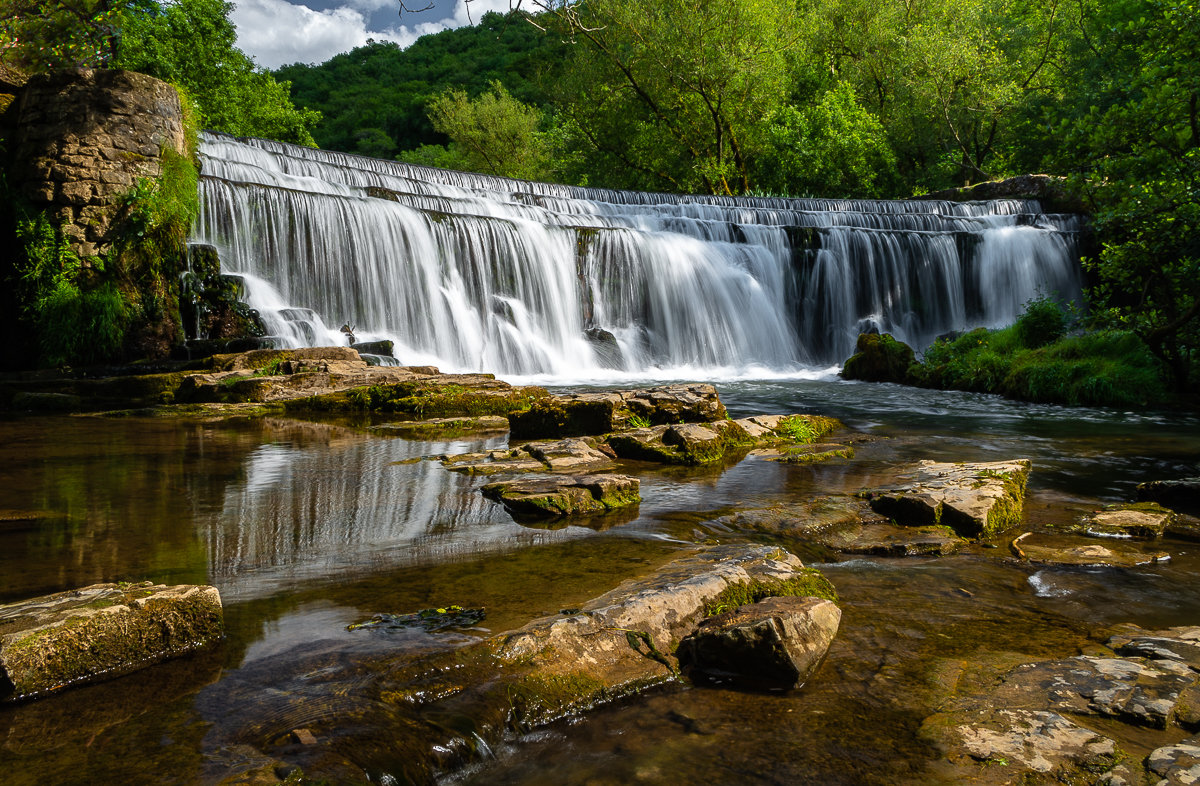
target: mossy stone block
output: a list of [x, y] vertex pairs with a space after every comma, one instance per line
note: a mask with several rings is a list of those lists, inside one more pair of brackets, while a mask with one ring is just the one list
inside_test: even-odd
[[215, 587], [190, 585], [166, 586], [146, 582], [135, 584], [100, 584], [0, 606], [0, 701], [38, 697], [72, 685], [116, 677], [217, 642], [223, 636], [223, 611], [219, 593]]

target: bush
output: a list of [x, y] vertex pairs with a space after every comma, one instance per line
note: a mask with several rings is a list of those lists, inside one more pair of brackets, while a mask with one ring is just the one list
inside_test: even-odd
[[1014, 326], [1016, 337], [1023, 347], [1033, 349], [1058, 341], [1065, 335], [1067, 327], [1066, 315], [1058, 302], [1046, 297], [1039, 297], [1026, 303], [1024, 311], [1018, 318]]

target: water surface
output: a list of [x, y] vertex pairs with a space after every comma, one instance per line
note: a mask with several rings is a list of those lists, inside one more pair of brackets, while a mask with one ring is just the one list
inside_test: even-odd
[[[1141, 480], [1195, 474], [1200, 456], [1200, 422], [1194, 417], [1034, 406], [986, 396], [822, 380], [726, 383], [720, 391], [732, 414], [804, 411], [836, 415], [862, 432], [855, 461], [800, 468], [750, 458], [732, 467], [688, 470], [628, 465], [643, 481], [638, 511], [587, 527], [524, 528], [477, 492], [483, 480], [448, 472], [432, 457], [498, 445], [498, 439], [426, 442], [381, 437], [348, 425], [276, 419], [219, 422], [81, 418], [32, 418], [0, 422], [0, 510], [25, 512], [0, 524], [0, 600], [9, 601], [102, 581], [212, 582], [226, 602], [228, 638], [219, 649], [40, 701], [0, 710], [0, 767], [6, 783], [196, 783], [263, 766], [253, 749], [264, 729], [344, 726], [366, 745], [362, 760], [386, 761], [400, 731], [394, 718], [356, 714], [356, 688], [372, 680], [357, 664], [447, 648], [576, 605], [665, 560], [695, 540], [739, 538], [706, 522], [724, 511], [870, 487], [897, 465], [920, 459], [979, 460], [1026, 457], [1035, 462], [1025, 516], [1030, 529], [1062, 523], [1102, 503], [1129, 499]], [[838, 586], [845, 613], [841, 630], [822, 669], [803, 690], [770, 694], [677, 686], [507, 741], [478, 767], [446, 777], [469, 783], [938, 783], [928, 764], [938, 756], [918, 733], [946, 666], [982, 651], [1014, 651], [1034, 658], [1075, 654], [1096, 626], [1129, 621], [1149, 627], [1200, 622], [1200, 544], [1166, 540], [1173, 561], [1133, 571], [1032, 569], [983, 548], [942, 560], [859, 559], [822, 563], [833, 555], [801, 549]], [[488, 609], [479, 630], [376, 637], [346, 627], [379, 612], [405, 613], [454, 603]]]

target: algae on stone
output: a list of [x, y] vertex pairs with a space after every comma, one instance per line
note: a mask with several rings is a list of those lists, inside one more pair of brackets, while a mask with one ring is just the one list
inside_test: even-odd
[[146, 582], [132, 585], [103, 584], [0, 606], [0, 698], [28, 698], [54, 692], [70, 685], [117, 676], [218, 641], [223, 634], [223, 614], [219, 594], [215, 587], [184, 585], [170, 587]]
[[902, 526], [944, 525], [951, 527], [960, 535], [966, 537], [990, 536], [1021, 524], [1026, 484], [1031, 465], [1027, 458], [1007, 461], [983, 463], [951, 463], [923, 461], [901, 475], [903, 482], [887, 488], [865, 492], [873, 509]]
[[563, 516], [601, 512], [640, 503], [639, 482], [636, 478], [619, 475], [590, 475], [588, 476], [543, 478], [492, 483], [481, 488], [484, 496], [500, 502], [515, 515], [536, 516]]

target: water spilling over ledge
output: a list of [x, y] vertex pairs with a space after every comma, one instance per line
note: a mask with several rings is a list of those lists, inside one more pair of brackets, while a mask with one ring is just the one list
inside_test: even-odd
[[837, 365], [851, 353], [858, 333], [875, 328], [921, 348], [946, 331], [1011, 323], [1025, 302], [1041, 293], [1072, 299], [1080, 293], [1075, 217], [1042, 213], [1035, 200], [980, 202], [833, 200], [680, 196], [570, 187], [441, 170], [257, 140], [206, 134], [202, 140], [201, 212], [193, 239], [218, 246], [225, 271], [245, 277], [249, 303], [262, 314], [269, 331], [290, 346], [345, 344], [340, 324], [352, 325], [360, 340], [391, 339], [404, 363], [432, 363], [453, 371], [477, 370], [578, 379], [639, 376], [729, 378], [786, 375]]

